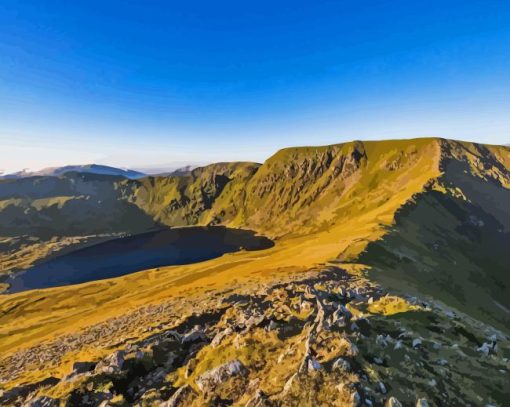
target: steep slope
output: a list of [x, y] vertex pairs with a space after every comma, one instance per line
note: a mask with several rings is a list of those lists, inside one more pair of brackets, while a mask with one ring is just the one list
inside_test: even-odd
[[240, 163], [219, 163], [194, 169], [188, 174], [166, 177], [149, 177], [130, 183], [125, 184], [124, 195], [125, 199], [135, 204], [158, 221], [169, 226], [202, 225], [224, 223], [239, 211], [238, 207], [244, 201], [244, 188], [247, 182], [259, 168], [260, 164], [239, 162]]
[[400, 210], [394, 227], [384, 238], [371, 244], [359, 260], [372, 267], [371, 275], [388, 286], [398, 288], [403, 292], [413, 292], [417, 294], [427, 294], [477, 318], [495, 325], [509, 333], [510, 319], [510, 298], [507, 293], [510, 286], [510, 262], [508, 258], [510, 243], [510, 147], [488, 146], [444, 140], [441, 144], [442, 151], [441, 166], [443, 175], [427, 188], [426, 192]]
[[[414, 194], [421, 191], [425, 183], [436, 176], [439, 150], [435, 139], [418, 139], [416, 140], [367, 142], [355, 142], [316, 148], [311, 147], [286, 149], [279, 152], [265, 163], [247, 185], [247, 199], [243, 216], [245, 225], [259, 225], [262, 229], [278, 236], [286, 234], [301, 235], [323, 231], [333, 232], [334, 228], [372, 211], [378, 212], [374, 219], [381, 223], [391, 222], [393, 212]], [[384, 214], [389, 215], [384, 219], [376, 219]]]

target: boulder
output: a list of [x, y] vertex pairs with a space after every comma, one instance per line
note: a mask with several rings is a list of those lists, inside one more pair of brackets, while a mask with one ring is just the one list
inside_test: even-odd
[[168, 400], [160, 404], [161, 407], [172, 407], [185, 406], [189, 404], [190, 400], [196, 396], [196, 394], [192, 387], [188, 385], [184, 385], [177, 390]]
[[398, 399], [392, 396], [386, 401], [385, 406], [386, 407], [402, 407], [402, 405]]
[[386, 394], [387, 392], [387, 390], [384, 384], [385, 383], [379, 382], [377, 386], [378, 389], [381, 394]]
[[336, 359], [332, 366], [332, 369], [335, 370], [346, 372], [348, 372], [351, 370], [351, 366], [349, 362], [346, 360], [342, 358], [337, 358], [339, 359]]
[[240, 361], [236, 359], [219, 366], [206, 372], [199, 377], [196, 381], [196, 383], [200, 390], [205, 393], [215, 389], [216, 387], [226, 381], [232, 377], [239, 376], [243, 377], [247, 376], [248, 372], [244, 365]]
[[352, 317], [352, 313], [342, 304], [340, 304], [338, 308], [339, 311], [345, 316], [347, 320], [350, 320]]
[[382, 358], [378, 357], [374, 357], [373, 360], [374, 363], [378, 365], [382, 365], [384, 364], [384, 360]]
[[224, 338], [232, 334], [233, 332], [232, 328], [229, 327], [225, 329], [216, 334], [212, 341], [211, 342], [211, 346], [213, 347], [217, 347], [221, 342]]
[[272, 405], [272, 404], [269, 399], [261, 390], [257, 390], [254, 396], [250, 399], [248, 401], [245, 405], [245, 407], [268, 407]]
[[72, 374], [81, 374], [92, 371], [96, 367], [96, 363], [94, 362], [75, 362], [72, 367]]
[[315, 358], [311, 357], [308, 359], [308, 363], [307, 365], [308, 371], [317, 371], [322, 369], [322, 366]]
[[355, 392], [351, 394], [351, 401], [354, 406], [359, 406], [361, 403], [361, 398], [360, 394], [356, 391]]
[[386, 347], [388, 344], [386, 337], [382, 335], [377, 335], [376, 340], [376, 344], [382, 347]]
[[342, 328], [346, 326], [347, 319], [345, 315], [339, 310], [336, 310], [331, 316], [331, 323], [329, 323], [333, 326], [334, 325], [340, 328]]
[[415, 338], [412, 342], [412, 347], [416, 349], [417, 348], [421, 346], [422, 345], [422, 341], [421, 338]]
[[486, 356], [487, 356], [492, 353], [495, 353], [496, 351], [496, 346], [494, 342], [490, 343], [484, 342], [478, 349], [477, 347], [477, 351], [482, 353]]
[[183, 344], [195, 342], [200, 341], [206, 341], [207, 337], [202, 329], [198, 328], [196, 328], [190, 332], [182, 337], [181, 341]]
[[279, 328], [279, 324], [273, 320], [272, 319], [266, 328], [267, 331], [273, 331], [278, 329]]
[[95, 373], [103, 373], [114, 374], [118, 373], [122, 370], [124, 363], [125, 351], [119, 350], [114, 352], [110, 355], [98, 363], [95, 368]]
[[59, 405], [57, 400], [54, 399], [46, 396], [40, 396], [42, 397], [37, 397], [23, 404], [23, 407], [56, 407]]

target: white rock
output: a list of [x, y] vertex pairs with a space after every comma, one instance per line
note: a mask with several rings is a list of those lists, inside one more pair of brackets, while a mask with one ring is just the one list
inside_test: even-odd
[[422, 340], [419, 338], [417, 338], [413, 340], [412, 345], [413, 348], [416, 348], [422, 345]]
[[290, 390], [292, 386], [294, 381], [296, 378], [298, 374], [296, 373], [294, 373], [287, 381], [284, 386], [283, 391], [285, 393], [286, 393]]
[[200, 340], [206, 340], [207, 338], [204, 333], [201, 329], [196, 329], [183, 336], [181, 340], [183, 344]]
[[308, 361], [308, 369], [309, 371], [314, 370], [320, 370], [322, 369], [322, 365], [315, 359], [311, 357], [310, 357]]
[[493, 347], [492, 346], [491, 344], [485, 342], [483, 345], [478, 348], [477, 347], [477, 351], [482, 353], [487, 356], [488, 356]]
[[160, 404], [160, 407], [175, 407], [183, 405], [183, 404], [189, 396], [195, 393], [192, 388], [192, 387], [188, 385], [185, 385], [181, 387], [170, 397], [170, 399]]
[[244, 365], [237, 359], [226, 363], [208, 371], [201, 375], [196, 381], [197, 386], [199, 387], [201, 391], [205, 392], [210, 389], [213, 388], [227, 380], [231, 377], [236, 376], [246, 376], [248, 372]]
[[382, 361], [384, 360], [378, 357], [374, 357], [373, 360], [374, 363], [380, 365], [381, 365], [385, 362]]
[[224, 338], [233, 333], [233, 330], [229, 327], [216, 334], [215, 336], [211, 342], [211, 346], [213, 347], [217, 347], [221, 342]]
[[124, 358], [125, 354], [123, 350], [118, 350], [99, 362], [95, 368], [95, 373], [107, 373], [111, 374], [113, 373], [117, 373], [121, 371], [124, 364]]
[[333, 370], [337, 370], [349, 372], [351, 370], [351, 366], [349, 362], [342, 358], [339, 358], [333, 363], [332, 368]]
[[384, 384], [385, 383], [380, 382], [378, 383], [378, 387], [379, 391], [383, 394], [386, 394], [387, 392], [387, 390]]
[[58, 406], [58, 401], [49, 397], [45, 396], [41, 396], [33, 399], [23, 404], [23, 407], [54, 407]]
[[358, 392], [354, 392], [351, 396], [351, 399], [354, 406], [359, 406], [361, 401], [361, 398]]
[[426, 399], [422, 398], [419, 398], [416, 403], [416, 407], [429, 407], [429, 404]]
[[387, 341], [383, 335], [377, 335], [376, 340], [376, 344], [380, 346], [385, 347], [388, 345]]
[[392, 396], [386, 401], [385, 406], [386, 407], [402, 407], [402, 405], [397, 398], [396, 398]]

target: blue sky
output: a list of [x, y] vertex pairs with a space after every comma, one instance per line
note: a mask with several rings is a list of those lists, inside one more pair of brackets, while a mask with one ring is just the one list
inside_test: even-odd
[[81, 1], [5, 0], [0, 3], [0, 169], [4, 171], [68, 164], [95, 162], [119, 166], [140, 167], [233, 160], [262, 161], [284, 146], [327, 144], [349, 140], [437, 136], [493, 143], [510, 143], [510, 3], [505, 1], [256, 1]]

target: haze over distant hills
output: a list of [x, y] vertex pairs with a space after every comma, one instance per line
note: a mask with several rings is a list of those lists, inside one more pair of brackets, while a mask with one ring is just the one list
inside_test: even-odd
[[135, 179], [140, 178], [146, 175], [144, 173], [128, 169], [122, 169], [104, 165], [92, 164], [88, 164], [84, 165], [70, 165], [59, 167], [53, 167], [47, 168], [37, 171], [30, 171], [24, 170], [17, 172], [0, 176], [0, 178], [7, 179], [13, 179], [37, 176], [59, 176], [71, 172], [86, 173], [104, 175], [122, 176], [131, 179]]
[[95, 164], [86, 164], [84, 165], [68, 165], [60, 167], [50, 167], [35, 171], [24, 170], [12, 173], [0, 175], [0, 179], [17, 179], [38, 176], [60, 176], [71, 172], [102, 175], [121, 176], [130, 179], [138, 179], [147, 176], [164, 176], [183, 175], [187, 174], [192, 170], [198, 166], [196, 165], [149, 167], [138, 170], [119, 168], [105, 165]]

